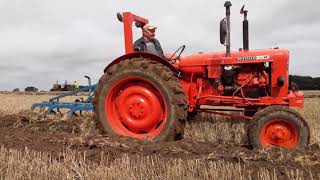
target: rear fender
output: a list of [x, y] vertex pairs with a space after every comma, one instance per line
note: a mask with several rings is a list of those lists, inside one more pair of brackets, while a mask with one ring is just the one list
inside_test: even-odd
[[104, 69], [104, 73], [112, 66], [126, 59], [139, 58], [143, 58], [148, 59], [159, 62], [160, 63], [167, 67], [172, 71], [173, 71], [175, 75], [177, 75], [179, 74], [179, 70], [168, 61], [165, 59], [160, 57], [153, 54], [142, 52], [133, 52], [135, 53], [130, 53], [117, 58], [113, 61]]

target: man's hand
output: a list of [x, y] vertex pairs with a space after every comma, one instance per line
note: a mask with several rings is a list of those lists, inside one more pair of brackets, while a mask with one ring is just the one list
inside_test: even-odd
[[138, 52], [141, 51], [140, 47], [134, 47], [134, 51]]

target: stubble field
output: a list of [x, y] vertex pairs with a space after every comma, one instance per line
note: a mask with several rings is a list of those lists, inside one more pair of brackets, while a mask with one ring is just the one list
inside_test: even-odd
[[[92, 114], [88, 114], [84, 117], [79, 117], [69, 120], [62, 120], [58, 117], [53, 117], [35, 113], [29, 110], [32, 103], [48, 99], [53, 96], [49, 94], [23, 94], [1, 93], [0, 120], [0, 179], [320, 179], [320, 125], [319, 121], [320, 103], [320, 98], [306, 98], [304, 109], [297, 109], [308, 122], [311, 129], [311, 143], [307, 150], [289, 150], [279, 149], [255, 151], [249, 148], [246, 132], [246, 123], [239, 120], [204, 114], [198, 115], [195, 123], [187, 124], [184, 139], [180, 141], [155, 143], [147, 140], [143, 141], [138, 141], [126, 138], [110, 137], [99, 134], [96, 130]], [[71, 97], [66, 100], [71, 101], [80, 97]]]

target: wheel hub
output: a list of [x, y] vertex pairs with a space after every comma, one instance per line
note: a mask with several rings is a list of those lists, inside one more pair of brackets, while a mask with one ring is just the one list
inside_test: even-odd
[[273, 125], [275, 126], [272, 126], [267, 129], [267, 133], [269, 138], [267, 139], [271, 139], [271, 143], [274, 142], [280, 143], [284, 143], [290, 140], [292, 136], [291, 132], [290, 131], [287, 127], [278, 125]]
[[138, 101], [139, 102], [135, 102], [129, 105], [129, 111], [130, 115], [136, 119], [139, 119], [145, 115], [144, 105], [142, 104]]
[[266, 124], [264, 129], [262, 132], [261, 137], [262, 143], [266, 145], [267, 146], [291, 147], [295, 147], [297, 143], [297, 133], [298, 133], [290, 123], [290, 121], [283, 119], [276, 119], [269, 122], [271, 123]]
[[137, 133], [148, 132], [155, 128], [158, 123], [163, 119], [163, 108], [161, 104], [161, 100], [158, 98], [156, 93], [152, 91], [149, 87], [142, 85], [135, 85], [126, 88], [122, 90], [121, 94], [116, 98], [117, 106], [117, 111], [119, 114], [121, 123], [131, 131]]

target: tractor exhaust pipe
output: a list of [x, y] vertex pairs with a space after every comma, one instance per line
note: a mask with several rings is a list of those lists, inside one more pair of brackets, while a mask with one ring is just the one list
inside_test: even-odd
[[225, 43], [226, 49], [226, 57], [231, 57], [231, 53], [230, 51], [231, 47], [231, 43], [230, 30], [231, 29], [230, 26], [231, 22], [230, 24], [230, 14], [231, 16], [230, 8], [232, 5], [230, 1], [226, 1], [224, 5], [224, 6], [226, 9], [226, 45]]
[[249, 50], [249, 23], [247, 19], [247, 15], [248, 11], [246, 10], [244, 10], [244, 4], [243, 7], [241, 9], [240, 14], [244, 14], [243, 27], [243, 50]]

